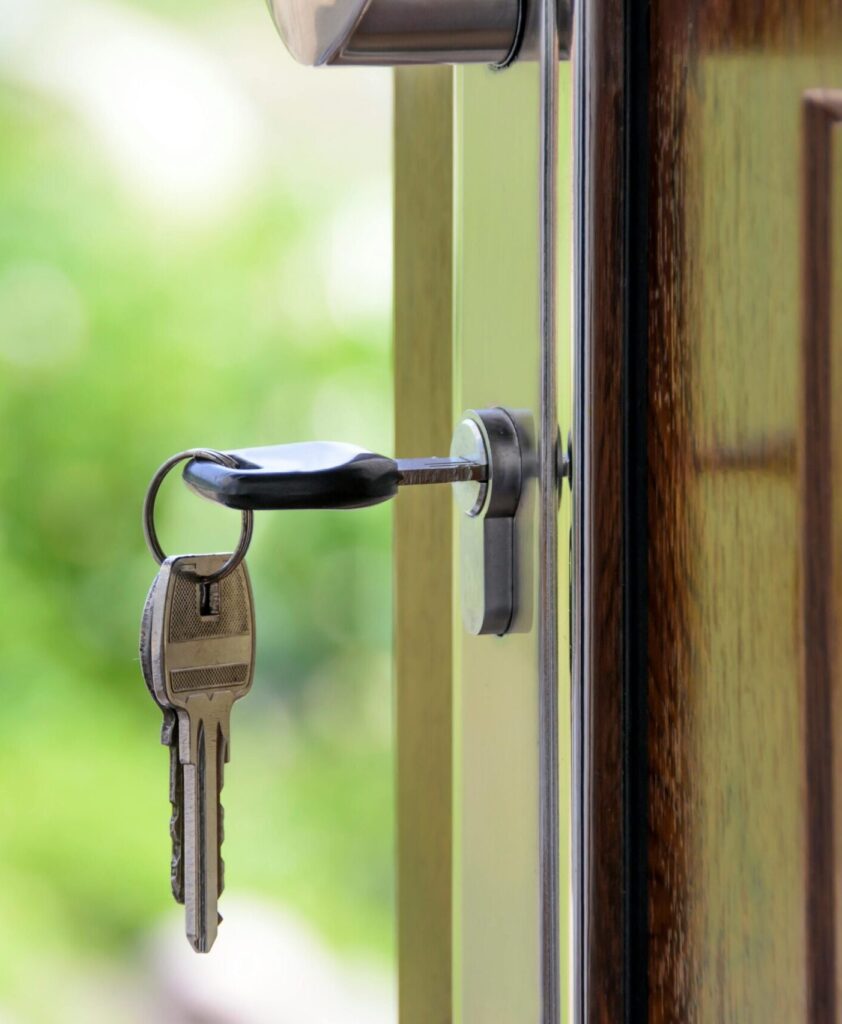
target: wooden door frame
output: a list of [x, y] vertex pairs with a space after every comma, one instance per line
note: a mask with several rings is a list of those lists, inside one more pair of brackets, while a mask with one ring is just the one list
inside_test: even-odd
[[574, 921], [576, 1021], [617, 1023], [646, 1020], [648, 963], [648, 815], [647, 513], [648, 192], [648, 0], [582, 0], [577, 6], [576, 97], [576, 272], [577, 319], [575, 331], [574, 500], [574, 831], [579, 844], [574, 856], [578, 904]]

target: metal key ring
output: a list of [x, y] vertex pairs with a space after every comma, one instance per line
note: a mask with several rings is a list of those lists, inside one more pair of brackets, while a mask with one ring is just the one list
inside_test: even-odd
[[[154, 522], [154, 506], [159, 489], [171, 469], [182, 461], [193, 459], [210, 461], [233, 468], [237, 466], [236, 460], [231, 456], [216, 450], [199, 448], [182, 451], [166, 460], [158, 469], [150, 482], [144, 502], [143, 511], [143, 529], [147, 545], [158, 564], [162, 564], [167, 557], [160, 544]], [[253, 529], [253, 511], [248, 509], [242, 511], [242, 527], [239, 543], [231, 556], [216, 573], [201, 577], [206, 582], [218, 582], [233, 572], [244, 558], [250, 545]]]

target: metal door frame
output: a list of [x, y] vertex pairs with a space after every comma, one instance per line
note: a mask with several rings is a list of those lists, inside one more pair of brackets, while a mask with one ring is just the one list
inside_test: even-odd
[[[448, 493], [401, 496], [396, 505], [396, 713], [398, 756], [399, 999], [401, 1023], [479, 1019], [478, 975], [497, 998], [501, 1024], [561, 1020], [568, 970], [569, 835], [557, 831], [568, 822], [569, 777], [558, 787], [558, 731], [562, 730], [565, 772], [570, 772], [567, 658], [562, 658], [563, 691], [559, 700], [558, 628], [567, 633], [569, 581], [557, 579], [557, 425], [570, 426], [570, 359], [562, 357], [562, 406], [558, 404], [555, 348], [557, 279], [562, 290], [563, 353], [568, 339], [571, 243], [568, 229], [572, 184], [566, 164], [563, 172], [562, 271], [556, 261], [557, 97], [558, 57], [550, 65], [525, 64], [501, 73], [484, 69], [402, 69], [396, 72], [395, 115], [395, 349], [396, 451], [399, 457], [443, 449], [459, 414], [465, 406], [512, 403], [504, 382], [464, 373], [465, 359], [482, 362], [482, 287], [494, 296], [505, 289], [518, 311], [510, 343], [530, 348], [530, 406], [537, 436], [552, 428], [553, 444], [536, 447], [530, 516], [534, 517], [529, 636], [534, 636], [534, 668], [515, 681], [507, 698], [527, 716], [510, 754], [518, 768], [512, 784], [521, 787], [514, 805], [534, 808], [520, 882], [508, 879], [510, 900], [490, 915], [462, 885], [466, 878], [495, 878], [494, 828], [481, 811], [476, 831], [463, 832], [460, 788], [477, 782], [477, 768], [466, 781], [463, 743], [469, 729], [472, 750], [485, 750], [489, 772], [497, 763], [502, 735], [476, 702], [483, 679], [496, 673], [473, 665], [490, 651], [503, 656], [528, 640], [462, 637], [457, 596], [440, 588], [456, 574], [456, 541], [441, 534], [443, 520], [455, 525]], [[465, 199], [488, 184], [486, 249], [528, 265], [519, 287], [500, 275], [500, 261], [486, 269], [463, 251]], [[502, 203], [522, 203], [524, 232], [511, 237]], [[507, 139], [499, 135], [499, 103], [518, 127]], [[558, 51], [553, 20], [545, 25], [544, 45]], [[567, 520], [563, 518], [564, 563], [567, 567]], [[567, 491], [561, 513], [569, 518]], [[486, 886], [485, 903], [496, 896]]]

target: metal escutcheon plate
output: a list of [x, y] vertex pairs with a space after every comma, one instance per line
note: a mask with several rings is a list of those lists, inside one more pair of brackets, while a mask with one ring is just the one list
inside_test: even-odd
[[466, 411], [455, 431], [451, 448], [451, 457], [487, 463], [487, 482], [470, 481], [454, 485], [454, 497], [460, 512], [460, 569], [462, 614], [466, 630], [473, 635], [492, 634], [503, 635], [510, 629], [516, 607], [515, 566], [515, 516], [519, 505], [523, 480], [523, 456], [520, 436], [513, 416], [503, 408]]

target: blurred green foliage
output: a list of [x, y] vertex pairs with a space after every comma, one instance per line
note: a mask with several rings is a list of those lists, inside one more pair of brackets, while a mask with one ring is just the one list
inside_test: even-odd
[[[44, 954], [117, 955], [130, 950], [168, 908], [167, 752], [157, 744], [160, 716], [145, 691], [135, 655], [140, 612], [156, 566], [143, 545], [138, 514], [153, 469], [170, 453], [194, 445], [229, 447], [333, 436], [391, 450], [387, 308], [340, 323], [327, 298], [319, 254], [341, 201], [296, 194], [277, 173], [260, 178], [234, 214], [186, 226], [150, 215], [116, 180], [84, 125], [59, 104], [9, 79], [0, 82], [0, 544], [4, 599], [0, 630], [4, 681], [0, 741], [0, 995], [8, 998], [37, 979]], [[258, 616], [258, 676], [251, 696], [235, 709], [225, 793], [227, 888], [280, 901], [309, 917], [334, 944], [391, 957], [393, 893], [390, 673], [390, 544], [388, 507], [358, 512], [259, 516], [250, 562]], [[174, 478], [159, 500], [161, 534], [169, 551], [224, 550], [234, 542], [237, 518], [190, 495]], [[197, 24], [209, 4], [148, 0], [147, 10]]]

